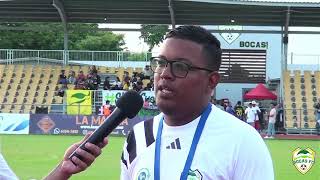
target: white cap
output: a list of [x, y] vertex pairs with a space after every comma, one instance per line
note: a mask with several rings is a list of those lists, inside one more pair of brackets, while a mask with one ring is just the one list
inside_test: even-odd
[[255, 105], [258, 104], [254, 101], [250, 102]]

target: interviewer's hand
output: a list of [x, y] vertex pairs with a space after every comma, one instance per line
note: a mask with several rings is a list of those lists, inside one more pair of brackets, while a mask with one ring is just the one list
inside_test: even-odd
[[72, 161], [68, 158], [74, 150], [76, 150], [80, 145], [83, 142], [91, 135], [87, 134], [80, 142], [74, 144], [67, 149], [65, 153], [64, 158], [59, 164], [48, 176], [43, 179], [48, 180], [63, 180], [67, 179], [72, 176], [72, 175], [80, 172], [86, 170], [101, 153], [101, 149], [107, 145], [108, 141], [107, 137], [105, 138], [103, 142], [97, 145], [91, 144], [92, 143], [87, 143], [86, 142], [85, 147], [90, 151], [88, 152], [79, 148], [76, 153], [81, 156], [81, 160], [75, 156], [72, 157]]

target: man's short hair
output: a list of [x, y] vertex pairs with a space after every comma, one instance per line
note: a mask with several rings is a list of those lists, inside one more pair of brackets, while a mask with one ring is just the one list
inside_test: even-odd
[[202, 27], [198, 26], [186, 25], [188, 26], [180, 26], [172, 30], [166, 34], [165, 39], [172, 38], [187, 40], [197, 43], [203, 46], [203, 52], [207, 60], [207, 62], [208, 68], [213, 70], [214, 71], [218, 71], [220, 67], [221, 63], [221, 56], [222, 52], [220, 42], [217, 38], [208, 31]]

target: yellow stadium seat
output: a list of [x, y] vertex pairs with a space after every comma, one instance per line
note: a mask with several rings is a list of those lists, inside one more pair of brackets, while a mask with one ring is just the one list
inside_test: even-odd
[[316, 83], [316, 89], [317, 97], [320, 97], [320, 71], [315, 71], [314, 76], [316, 81], [315, 85]]
[[136, 67], [134, 71], [140, 73], [144, 72], [143, 71], [143, 68], [139, 67]]
[[149, 79], [144, 79], [142, 80], [143, 84], [143, 88], [144, 86], [145, 88], [150, 81]]
[[124, 70], [128, 72], [130, 77], [132, 77], [134, 70], [132, 67], [128, 67]]

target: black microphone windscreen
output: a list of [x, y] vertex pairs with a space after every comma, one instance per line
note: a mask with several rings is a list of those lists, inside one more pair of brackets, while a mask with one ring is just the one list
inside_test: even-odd
[[127, 117], [132, 118], [136, 116], [136, 115], [142, 107], [143, 105], [143, 98], [135, 91], [132, 90], [128, 91], [117, 100], [116, 105], [121, 111], [127, 115]]

